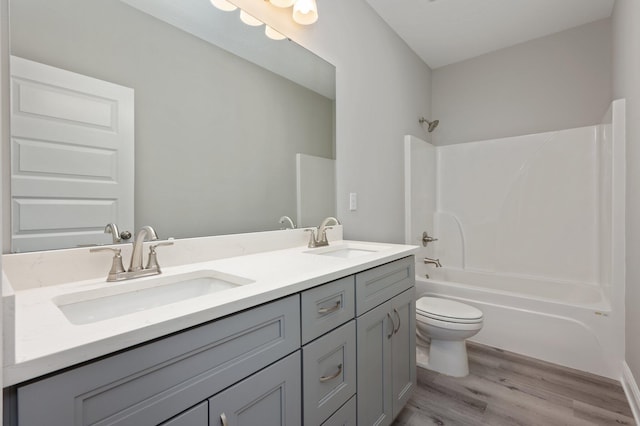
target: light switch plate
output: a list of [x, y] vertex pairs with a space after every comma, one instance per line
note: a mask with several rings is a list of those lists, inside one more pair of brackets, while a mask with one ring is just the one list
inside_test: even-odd
[[350, 193], [349, 196], [349, 207], [350, 211], [356, 211], [357, 209], [357, 193]]

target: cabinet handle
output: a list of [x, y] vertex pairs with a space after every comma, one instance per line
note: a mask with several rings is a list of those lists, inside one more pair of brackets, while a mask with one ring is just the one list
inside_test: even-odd
[[221, 425], [224, 426], [228, 426], [228, 423], [227, 418], [224, 412], [220, 415]]
[[397, 310], [397, 309], [394, 308], [394, 313], [396, 317], [397, 315], [398, 321], [398, 325], [396, 329], [395, 327], [393, 332], [394, 334], [398, 332], [401, 326], [401, 318]]
[[395, 327], [395, 323], [390, 313], [388, 311], [387, 313], [387, 317], [388, 317], [392, 324], [392, 329], [390, 333], [387, 336], [388, 339], [392, 339], [391, 338], [394, 333]]
[[319, 381], [323, 383], [331, 380], [336, 378], [341, 375], [343, 368], [343, 364], [340, 364], [338, 367], [338, 371], [333, 374], [329, 376], [321, 376], [319, 379]]
[[325, 307], [318, 309], [318, 313], [323, 315], [331, 313], [336, 311], [340, 309], [341, 307], [341, 301], [337, 301], [334, 306], [329, 307]]

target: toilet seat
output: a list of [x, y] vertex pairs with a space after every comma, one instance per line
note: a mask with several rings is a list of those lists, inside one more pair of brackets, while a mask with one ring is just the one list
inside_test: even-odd
[[473, 324], [482, 323], [483, 319], [483, 313], [478, 309], [460, 302], [442, 298], [434, 297], [422, 297], [416, 301], [416, 316], [419, 321], [421, 316], [426, 323], [430, 319], [439, 322], [463, 324]]

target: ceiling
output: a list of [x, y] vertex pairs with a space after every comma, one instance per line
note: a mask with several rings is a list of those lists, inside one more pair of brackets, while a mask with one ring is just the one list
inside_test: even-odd
[[601, 19], [610, 17], [615, 0], [366, 0], [370, 5], [387, 23], [432, 69], [481, 55], [493, 51]]

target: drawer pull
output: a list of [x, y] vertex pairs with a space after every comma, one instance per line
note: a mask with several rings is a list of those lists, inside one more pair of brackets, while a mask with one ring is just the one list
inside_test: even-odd
[[338, 371], [333, 374], [329, 376], [323, 376], [319, 378], [319, 381], [323, 383], [331, 380], [336, 378], [341, 375], [343, 368], [343, 364], [340, 364], [338, 367]]
[[388, 317], [392, 324], [391, 332], [387, 335], [387, 338], [390, 340], [395, 331], [395, 322], [392, 317], [390, 313], [388, 311], [387, 313], [387, 317]]
[[394, 334], [398, 332], [401, 326], [401, 318], [397, 310], [397, 309], [394, 308], [394, 313], [395, 315], [398, 319], [398, 324], [397, 328], [395, 328], [393, 332]]
[[224, 426], [228, 426], [228, 423], [227, 418], [224, 412], [220, 415], [221, 425]]
[[323, 315], [331, 313], [336, 311], [340, 309], [341, 307], [341, 301], [337, 301], [334, 306], [329, 307], [325, 307], [318, 309], [318, 313]]

